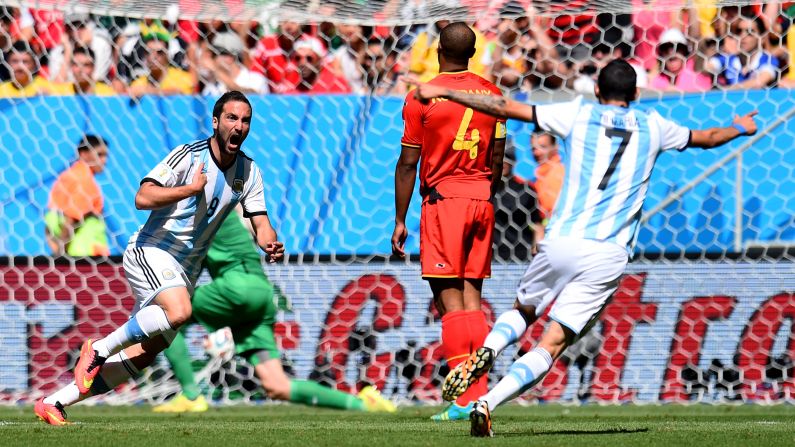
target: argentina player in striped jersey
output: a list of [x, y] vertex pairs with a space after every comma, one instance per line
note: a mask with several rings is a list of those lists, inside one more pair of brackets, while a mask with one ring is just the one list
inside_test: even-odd
[[601, 70], [595, 92], [598, 104], [577, 98], [569, 102], [541, 105], [529, 105], [501, 97], [468, 94], [426, 84], [417, 84], [416, 94], [421, 100], [443, 97], [497, 117], [533, 122], [537, 128], [557, 135], [565, 141], [565, 174], [563, 186], [538, 252], [520, 281], [514, 309], [501, 315], [483, 344], [470, 358], [449, 373], [443, 386], [443, 398], [454, 399], [491, 368], [495, 358], [509, 345], [520, 339], [528, 327], [549, 307], [550, 322], [535, 348], [514, 362], [506, 376], [479, 401], [470, 415], [472, 436], [491, 436], [491, 410], [539, 383], [565, 349], [588, 331], [616, 289], [634, 247], [643, 204], [654, 164], [660, 151], [716, 147], [742, 136], [756, 133], [755, 112], [735, 117], [732, 126], [699, 130], [691, 130], [664, 118], [654, 111], [645, 111], [630, 105], [638, 97], [635, 70], [625, 60], [613, 60]]
[[180, 146], [169, 153], [141, 182], [135, 201], [137, 209], [151, 210], [148, 220], [132, 237], [124, 254], [123, 267], [136, 301], [130, 320], [104, 338], [97, 340], [88, 340], [82, 345], [79, 359], [75, 369], [75, 381], [36, 403], [34, 411], [43, 421], [56, 425], [67, 424], [64, 408], [90, 396], [108, 392], [153, 362], [157, 355], [171, 343], [178, 328], [191, 317], [191, 298], [201, 267], [214, 235], [229, 213], [240, 203], [256, 234], [256, 242], [273, 263], [283, 258], [284, 249], [267, 215], [262, 174], [257, 165], [240, 150], [249, 132], [252, 112], [248, 99], [239, 91], [231, 91], [220, 97], [213, 108], [213, 135], [207, 139]]

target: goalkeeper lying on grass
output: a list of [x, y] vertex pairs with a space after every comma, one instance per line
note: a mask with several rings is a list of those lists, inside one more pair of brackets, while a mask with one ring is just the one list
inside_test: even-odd
[[[349, 410], [394, 412], [396, 407], [373, 387], [365, 387], [357, 396], [323, 386], [313, 381], [289, 379], [284, 372], [273, 329], [276, 318], [276, 306], [274, 302], [274, 287], [262, 270], [260, 257], [249, 233], [236, 213], [231, 213], [219, 229], [206, 257], [205, 264], [213, 280], [208, 284], [197, 288], [192, 301], [194, 322], [200, 323], [209, 333], [228, 326], [233, 334], [236, 353], [250, 362], [266, 393], [272, 399], [317, 406]], [[165, 353], [182, 388], [182, 392], [171, 400], [155, 408], [154, 412], [198, 412], [207, 410], [208, 405], [195, 382], [191, 363], [184, 336], [180, 332]]]

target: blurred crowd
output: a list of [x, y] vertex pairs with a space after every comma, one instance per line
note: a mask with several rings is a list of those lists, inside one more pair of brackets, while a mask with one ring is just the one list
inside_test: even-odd
[[[0, 66], [0, 97], [87, 94], [103, 95], [192, 94], [216, 95], [234, 89], [256, 94], [307, 94], [338, 93], [401, 95], [407, 90], [400, 76], [411, 75], [424, 81], [438, 73], [436, 54], [438, 33], [449, 21], [401, 26], [364, 26], [328, 22], [304, 24], [284, 19], [275, 26], [257, 21], [238, 22], [138, 19], [98, 16], [85, 11], [62, 11], [0, 7], [0, 45], [4, 61]], [[591, 93], [597, 71], [612, 58], [627, 58], [637, 70], [640, 88], [663, 91], [704, 91], [712, 89], [795, 87], [795, 72], [788, 64], [795, 51], [795, 3], [774, 1], [752, 6], [721, 6], [718, 1], [632, 0], [632, 14], [596, 13], [588, 0], [544, 1], [545, 15], [535, 10], [532, 0], [495, 0], [473, 26], [477, 33], [477, 51], [469, 69], [511, 92], [562, 89]], [[427, 2], [423, 0], [397, 1], [395, 13], [409, 23], [414, 22]], [[443, 18], [446, 12], [435, 9], [434, 16]]]

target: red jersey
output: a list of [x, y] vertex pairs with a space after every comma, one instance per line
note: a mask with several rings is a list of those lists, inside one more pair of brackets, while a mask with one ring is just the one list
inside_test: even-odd
[[[408, 93], [403, 107], [404, 133], [401, 142], [404, 146], [421, 148], [420, 169], [420, 192], [424, 199], [434, 187], [443, 197], [455, 197], [488, 200], [491, 194], [492, 162], [492, 140], [506, 138], [505, 121], [477, 111], [446, 99], [436, 98], [425, 104], [414, 98], [414, 91]], [[452, 73], [442, 73], [428, 83], [471, 93], [503, 96], [498, 87], [479, 76], [467, 71]]]

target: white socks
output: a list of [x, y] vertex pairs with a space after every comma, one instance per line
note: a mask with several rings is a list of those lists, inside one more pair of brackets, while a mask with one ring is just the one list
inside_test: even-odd
[[503, 402], [529, 388], [539, 381], [544, 377], [551, 367], [553, 360], [550, 354], [544, 348], [537, 347], [524, 355], [511, 366], [507, 375], [501, 379], [499, 383], [481, 399], [487, 401], [490, 412]]
[[525, 320], [517, 309], [513, 309], [500, 315], [493, 328], [484, 341], [484, 346], [493, 349], [497, 355], [509, 345], [514, 343], [523, 335], [527, 328]]
[[103, 394], [115, 388], [130, 378], [138, 375], [139, 371], [127, 357], [123, 350], [107, 359], [94, 381], [89, 393], [81, 395], [74, 381], [44, 399], [44, 403], [51, 404], [59, 402], [64, 406], [69, 406], [95, 395]]
[[104, 357], [108, 357], [113, 354], [128, 346], [138, 343], [172, 329], [171, 325], [164, 310], [159, 305], [150, 305], [138, 311], [133, 317], [120, 327], [104, 338], [93, 343], [93, 349], [97, 351], [99, 356]]

